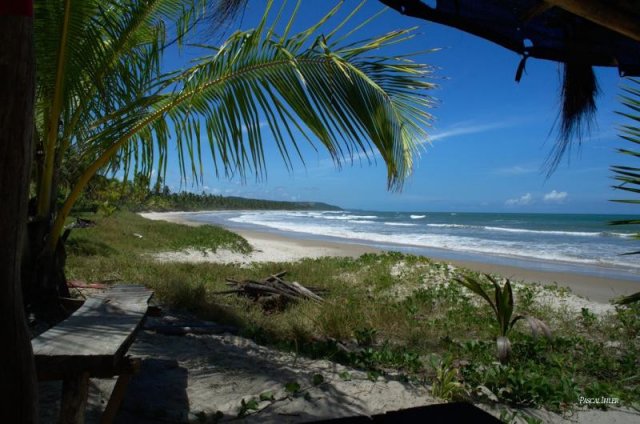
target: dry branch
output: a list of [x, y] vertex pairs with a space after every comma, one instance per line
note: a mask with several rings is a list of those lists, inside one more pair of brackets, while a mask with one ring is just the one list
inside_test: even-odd
[[247, 279], [240, 281], [230, 278], [226, 278], [226, 283], [231, 289], [217, 292], [213, 294], [236, 294], [243, 295], [255, 300], [279, 298], [285, 301], [296, 301], [302, 299], [310, 300], [316, 302], [323, 302], [323, 298], [318, 295], [325, 290], [310, 287], [308, 288], [297, 282], [287, 282], [283, 278], [286, 274], [286, 270], [268, 277], [259, 281]]

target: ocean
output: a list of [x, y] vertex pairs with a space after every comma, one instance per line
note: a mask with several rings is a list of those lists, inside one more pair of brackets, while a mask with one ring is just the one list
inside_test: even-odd
[[439, 259], [453, 259], [514, 266], [545, 271], [570, 272], [640, 281], [640, 255], [623, 255], [627, 252], [640, 250], [640, 241], [632, 236], [640, 230], [640, 226], [612, 226], [607, 223], [613, 220], [632, 218], [616, 215], [561, 214], [440, 213], [420, 212], [378, 212], [341, 210], [337, 211], [247, 211], [201, 212], [187, 216], [190, 220], [212, 223], [232, 228], [280, 233], [289, 237], [328, 240], [364, 244], [383, 249], [423, 255]]

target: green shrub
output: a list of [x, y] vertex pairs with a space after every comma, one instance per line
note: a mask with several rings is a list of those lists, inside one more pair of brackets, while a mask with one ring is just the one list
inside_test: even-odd
[[459, 283], [478, 295], [488, 302], [494, 312], [498, 329], [498, 335], [496, 339], [497, 351], [497, 357], [503, 363], [507, 362], [512, 349], [508, 335], [516, 323], [520, 320], [525, 320], [529, 325], [534, 336], [543, 335], [550, 339], [552, 333], [544, 322], [534, 317], [526, 315], [518, 315], [512, 318], [514, 310], [514, 303], [513, 294], [510, 281], [507, 278], [502, 288], [492, 276], [485, 274], [485, 278], [493, 285], [494, 293], [493, 300], [489, 295], [483, 286], [482, 281], [478, 278], [468, 275], [454, 279]]

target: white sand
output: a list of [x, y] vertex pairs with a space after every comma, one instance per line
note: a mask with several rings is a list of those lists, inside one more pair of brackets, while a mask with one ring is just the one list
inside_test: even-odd
[[[237, 416], [243, 400], [259, 399], [261, 394], [270, 393], [275, 400], [259, 402], [259, 409], [245, 418], [244, 422], [263, 423], [294, 423], [341, 416], [368, 415], [410, 407], [440, 403], [429, 396], [427, 387], [380, 378], [375, 382], [369, 379], [366, 373], [324, 360], [311, 360], [261, 346], [247, 339], [230, 334], [170, 336], [142, 330], [128, 353], [144, 359], [141, 371], [131, 382], [116, 423], [177, 422], [197, 421], [197, 414], [204, 412], [210, 417], [218, 411], [223, 413], [226, 421]], [[92, 380], [87, 422], [97, 422], [115, 382], [110, 380]], [[53, 422], [58, 411], [55, 401], [59, 394], [59, 385], [41, 384], [41, 414], [43, 422]], [[147, 325], [175, 323], [185, 318], [168, 315], [163, 318], [149, 318]], [[285, 386], [292, 381], [300, 385], [300, 392], [294, 395], [285, 391]], [[325, 382], [315, 386], [312, 379], [315, 374], [321, 375]]]
[[[201, 411], [211, 414], [221, 410], [227, 417], [235, 417], [238, 412], [242, 399], [259, 398], [264, 392], [271, 392], [278, 401], [261, 403], [260, 408], [264, 410], [248, 418], [247, 422], [266, 423], [298, 422], [331, 417], [372, 414], [390, 410], [434, 403], [426, 388], [384, 379], [374, 382], [368, 379], [366, 374], [325, 360], [312, 360], [260, 346], [249, 340], [229, 334], [175, 337], [144, 333], [132, 348], [131, 354], [151, 358], [156, 362], [178, 362], [173, 374], [187, 379], [170, 386], [185, 391], [188, 399], [188, 409], [191, 416]], [[303, 392], [299, 395], [286, 397], [285, 385], [291, 382], [299, 383]], [[324, 383], [314, 387], [312, 380], [315, 374], [323, 375]], [[159, 393], [154, 394], [149, 393], [145, 396], [151, 405]], [[146, 377], [161, 384], [161, 379], [150, 374]], [[168, 407], [168, 413], [175, 413], [181, 410]], [[162, 389], [166, 383], [158, 386], [158, 392]], [[345, 380], [346, 374], [340, 373], [348, 373], [350, 380]], [[140, 387], [150, 387], [147, 383]]]
[[[288, 262], [295, 261], [305, 258], [317, 258], [326, 256], [351, 257], [357, 257], [364, 253], [380, 251], [364, 245], [336, 243], [321, 241], [288, 239], [271, 234], [244, 230], [240, 231], [233, 230], [246, 239], [254, 250], [249, 255], [222, 249], [216, 251], [206, 250], [187, 249], [180, 251], [172, 251], [153, 254], [154, 259], [165, 262], [167, 261], [197, 263], [235, 263], [246, 266], [254, 262]], [[187, 220], [189, 216], [199, 212], [170, 212], [164, 213], [153, 212], [139, 214], [145, 218], [153, 220], [161, 220], [193, 226], [205, 225], [206, 224]]]
[[256, 262], [287, 262], [296, 261], [306, 258], [317, 258], [325, 256], [358, 256], [358, 254], [339, 248], [318, 246], [312, 249], [306, 248], [292, 241], [283, 241], [249, 236], [245, 237], [254, 250], [248, 254], [244, 254], [224, 249], [213, 251], [209, 249], [205, 250], [188, 249], [180, 251], [161, 252], [152, 255], [156, 260], [164, 262], [213, 263], [237, 263], [245, 267]]

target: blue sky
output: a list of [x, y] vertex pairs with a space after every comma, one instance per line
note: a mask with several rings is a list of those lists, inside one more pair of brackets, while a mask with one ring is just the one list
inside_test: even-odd
[[[520, 59], [518, 55], [486, 41], [457, 30], [400, 15], [391, 9], [362, 31], [358, 37], [376, 35], [395, 29], [418, 26], [417, 36], [393, 52], [407, 52], [438, 48], [437, 52], [417, 56], [415, 60], [436, 66], [433, 82], [439, 85], [431, 94], [437, 99], [437, 106], [430, 111], [436, 118], [430, 131], [431, 143], [425, 145], [402, 192], [393, 193], [386, 191], [386, 169], [381, 161], [373, 165], [357, 162], [337, 170], [324, 152], [303, 149], [306, 165], [298, 164], [293, 172], [287, 171], [269, 139], [265, 142], [269, 167], [267, 180], [260, 182], [217, 179], [211, 171], [200, 186], [181, 183], [175, 165], [167, 172], [167, 183], [172, 189], [280, 200], [322, 201], [346, 208], [377, 210], [422, 211], [614, 213], [638, 213], [633, 206], [611, 203], [610, 199], [625, 196], [611, 189], [613, 182], [609, 166], [616, 164], [630, 164], [614, 149], [626, 145], [616, 134], [616, 127], [625, 122], [614, 112], [621, 109], [617, 99], [621, 82], [616, 69], [599, 67], [596, 71], [602, 92], [598, 99], [597, 125], [581, 146], [566, 157], [556, 172], [548, 180], [542, 167], [555, 139], [552, 131], [559, 105], [560, 67], [555, 63], [532, 59], [528, 60], [526, 73], [519, 84], [513, 80]], [[335, 1], [322, 2], [305, 0], [297, 24], [304, 26], [316, 21]], [[251, 28], [263, 13], [265, 1], [251, 0], [241, 22], [243, 28]], [[359, 16], [364, 19], [382, 8], [380, 2], [369, 0]], [[360, 1], [346, 0], [343, 11], [349, 12]], [[169, 60], [181, 60], [173, 55]]]

